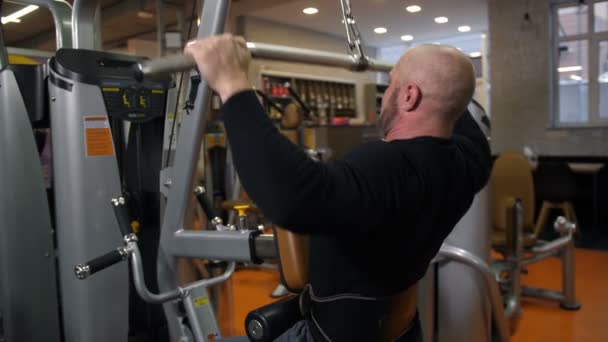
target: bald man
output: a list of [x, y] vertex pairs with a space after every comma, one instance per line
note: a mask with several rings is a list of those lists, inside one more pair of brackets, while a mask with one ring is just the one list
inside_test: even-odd
[[342, 160], [326, 163], [315, 162], [280, 134], [262, 108], [247, 77], [250, 58], [243, 39], [225, 35], [190, 43], [185, 52], [193, 55], [203, 76], [223, 100], [222, 112], [237, 171], [250, 196], [272, 221], [294, 232], [310, 235], [310, 284], [302, 300], [311, 304], [304, 308], [305, 317], [276, 341], [331, 341], [336, 342], [369, 341], [421, 341], [421, 332], [416, 313], [416, 284], [424, 275], [430, 262], [449, 233], [469, 208], [475, 195], [487, 182], [491, 165], [490, 151], [486, 138], [465, 108], [473, 96], [475, 84], [473, 68], [467, 57], [455, 49], [441, 46], [422, 46], [411, 50], [404, 55], [391, 73], [390, 83], [384, 98], [379, 124], [385, 139], [356, 147]]

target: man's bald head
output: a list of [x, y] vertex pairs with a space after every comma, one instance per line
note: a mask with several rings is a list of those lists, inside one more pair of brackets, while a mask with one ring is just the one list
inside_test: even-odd
[[385, 133], [398, 123], [400, 118], [410, 112], [420, 113], [425, 119], [434, 120], [452, 126], [465, 110], [474, 93], [475, 87], [475, 78], [474, 69], [468, 57], [455, 48], [437, 45], [423, 45], [408, 51], [399, 61], [391, 73], [391, 83], [386, 95], [382, 116], [380, 122]]

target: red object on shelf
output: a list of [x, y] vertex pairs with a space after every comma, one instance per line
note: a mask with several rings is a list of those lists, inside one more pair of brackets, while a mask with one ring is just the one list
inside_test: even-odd
[[331, 124], [334, 125], [348, 125], [349, 123], [349, 119], [345, 117], [334, 117], [332, 120]]

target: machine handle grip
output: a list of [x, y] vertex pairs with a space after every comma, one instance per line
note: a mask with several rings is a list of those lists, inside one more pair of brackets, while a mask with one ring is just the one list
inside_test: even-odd
[[207, 217], [208, 220], [212, 220], [218, 216], [213, 207], [209, 199], [206, 195], [206, 193], [205, 188], [201, 186], [197, 186], [194, 191], [195, 196], [200, 205], [204, 212]]
[[132, 233], [131, 225], [130, 221], [130, 217], [126, 203], [125, 199], [122, 197], [112, 199], [112, 205], [118, 224], [120, 230], [123, 237], [128, 235]]
[[79, 279], [83, 280], [96, 273], [122, 261], [127, 259], [128, 255], [127, 251], [124, 247], [120, 247], [112, 251], [89, 261], [83, 264], [77, 265], [74, 269], [75, 276]]
[[163, 58], [148, 60], [137, 65], [134, 70], [134, 76], [136, 80], [141, 81], [147, 76], [161, 74], [168, 74], [168, 73], [184, 71], [196, 67], [196, 63], [194, 59], [191, 55], [171, 55]]

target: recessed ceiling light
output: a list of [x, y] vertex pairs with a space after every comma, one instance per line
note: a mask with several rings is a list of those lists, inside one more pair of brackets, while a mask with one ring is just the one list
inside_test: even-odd
[[141, 18], [142, 19], [151, 19], [155, 17], [155, 14], [151, 12], [143, 10], [139, 10], [137, 13], [137, 17]]
[[401, 40], [404, 41], [411, 41], [415, 38], [411, 35], [403, 35], [402, 37], [401, 35]]
[[447, 23], [450, 20], [446, 17], [442, 17], [444, 16], [440, 17], [436, 17], [434, 20], [436, 23], [441, 24]]
[[579, 81], [583, 80], [583, 77], [576, 75], [570, 75], [570, 77], [572, 80]]
[[35, 5], [30, 5], [28, 6], [23, 8], [7, 16], [3, 17], [1, 17], [0, 21], [2, 24], [11, 23], [21, 23], [20, 18], [38, 9], [39, 7]]
[[476, 58], [481, 57], [481, 53], [479, 52], [473, 52], [469, 54], [471, 56], [469, 57]]
[[583, 69], [583, 67], [581, 66], [570, 66], [568, 67], [562, 67], [558, 68], [558, 72], [562, 73], [565, 72], [569, 72], [582, 71]]
[[462, 26], [458, 27], [458, 31], [461, 32], [467, 32], [471, 31], [471, 28], [472, 27], [464, 25], [466, 26]]
[[303, 13], [308, 14], [306, 15], [310, 15], [317, 14], [319, 12], [318, 9], [313, 7], [311, 7], [303, 9]]
[[431, 44], [436, 45], [441, 45], [441, 43], [439, 42], [434, 42]]
[[387, 33], [387, 29], [384, 27], [378, 27], [374, 29], [374, 32], [377, 34], [383, 34]]
[[411, 13], [414, 13], [419, 12], [423, 9], [420, 6], [416, 5], [412, 5], [407, 7], [406, 6], [406, 10]]

